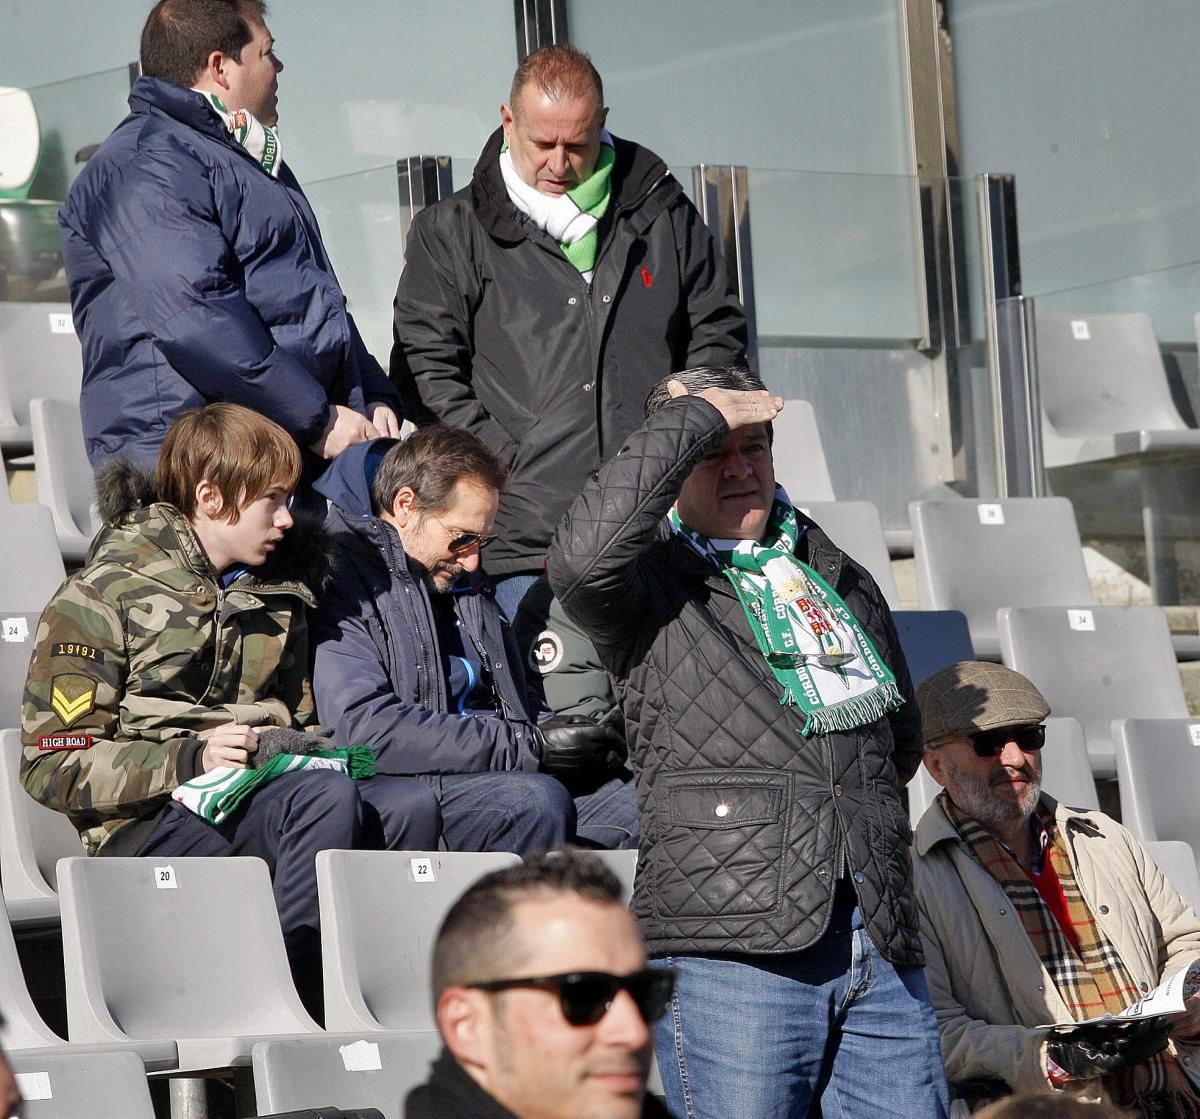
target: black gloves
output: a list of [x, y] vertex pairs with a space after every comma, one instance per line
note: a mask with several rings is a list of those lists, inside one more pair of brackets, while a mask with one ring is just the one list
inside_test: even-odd
[[334, 749], [334, 744], [330, 740], [332, 730], [317, 732], [272, 726], [257, 727], [258, 749], [250, 756], [248, 764], [250, 768], [259, 768], [263, 766], [278, 754], [308, 755], [321, 750]]
[[1158, 1019], [1144, 1019], [1125, 1026], [1109, 1025], [1077, 1028], [1064, 1036], [1051, 1036], [1047, 1043], [1047, 1056], [1073, 1079], [1086, 1079], [1100, 1076], [1141, 1063], [1162, 1051], [1167, 1044], [1172, 1024]]
[[576, 715], [557, 716], [535, 727], [541, 760], [541, 769], [566, 782], [613, 775], [622, 765], [626, 755], [626, 747], [619, 714], [615, 711], [598, 721]]

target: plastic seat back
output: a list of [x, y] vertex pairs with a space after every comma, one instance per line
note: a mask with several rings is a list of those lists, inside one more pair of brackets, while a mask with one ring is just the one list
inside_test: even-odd
[[1045, 697], [1055, 715], [1075, 717], [1083, 726], [1093, 773], [1099, 779], [1109, 779], [1117, 774], [1111, 731], [1114, 718], [1183, 718], [1188, 711], [1165, 613], [1155, 606], [1042, 607], [1004, 608], [998, 614], [1003, 663], [1029, 677]]
[[1200, 718], [1183, 717], [1166, 719], [1118, 719], [1113, 722], [1112, 731], [1121, 799], [1123, 823], [1143, 841], [1181, 841], [1189, 844], [1195, 857], [1200, 858], [1200, 815], [1196, 809], [1196, 789], [1200, 787]]
[[1181, 841], [1154, 841], [1144, 844], [1158, 868], [1194, 911], [1200, 914], [1200, 877], [1194, 852], [1188, 844]]
[[[177, 1040], [182, 1068], [226, 1067], [236, 1059], [248, 1064], [253, 1043], [227, 1044], [233, 1039], [314, 1033], [318, 1029], [303, 1009], [291, 978], [266, 863], [256, 858], [225, 857], [199, 858], [153, 856], [144, 858], [67, 858], [58, 863], [69, 1030], [72, 1041], [120, 1041], [126, 1038]], [[225, 1045], [184, 1045], [193, 1039], [216, 1039]]]
[[995, 611], [1004, 606], [1083, 605], [1094, 602], [1072, 505], [1063, 497], [979, 501], [967, 499], [917, 501], [910, 504], [919, 603], [923, 609], [961, 610], [966, 616], [976, 654], [992, 660], [1000, 656]]
[[30, 405], [34, 397], [78, 398], [82, 382], [82, 351], [72, 323], [70, 304], [0, 302], [0, 445], [13, 449], [28, 449], [32, 444]]
[[430, 962], [435, 934], [446, 911], [470, 884], [490, 871], [520, 862], [518, 855], [502, 853], [352, 851], [321, 851], [316, 859], [321, 915], [326, 1027], [330, 1030], [427, 1030], [435, 1027], [430, 1004]]
[[39, 397], [33, 400], [30, 407], [32, 438], [36, 468], [38, 501], [51, 509], [61, 552], [68, 562], [81, 562], [101, 524], [96, 508], [94, 476], [86, 454], [78, 397], [72, 400]]
[[404, 1100], [409, 1091], [427, 1079], [430, 1065], [442, 1049], [441, 1037], [435, 1029], [401, 1034], [381, 1034], [359, 1039], [320, 1037], [298, 1040], [265, 1042], [255, 1045], [252, 1058], [256, 1102], [259, 1114], [332, 1106], [340, 1108], [375, 1108], [387, 1119], [402, 1119]]
[[828, 467], [814, 411], [810, 402], [803, 400], [786, 400], [784, 409], [773, 423], [774, 435], [772, 449], [776, 481], [785, 487], [792, 501], [799, 504], [809, 501], [833, 501], [835, 497]]
[[0, 584], [3, 588], [3, 612], [0, 617], [22, 614], [38, 616], [65, 578], [65, 567], [58, 543], [52, 514], [48, 508], [40, 504], [0, 504]]
[[100, 1053], [57, 1050], [53, 1052], [16, 1054], [10, 1060], [23, 1101], [19, 1111], [22, 1119], [155, 1119], [143, 1060], [133, 1051]]
[[1076, 719], [1068, 717], [1051, 717], [1046, 719], [1046, 745], [1042, 752], [1043, 771], [1042, 776], [1042, 788], [1057, 800], [1071, 807], [1099, 811], [1100, 805], [1082, 726]]
[[844, 501], [840, 502], [798, 502], [798, 506], [825, 532], [836, 546], [865, 568], [872, 575], [892, 610], [900, 608], [900, 599], [882, 523], [877, 507], [873, 503], [864, 501]]

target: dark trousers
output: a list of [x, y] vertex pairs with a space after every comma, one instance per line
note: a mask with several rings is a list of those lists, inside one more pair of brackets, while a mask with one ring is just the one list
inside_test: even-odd
[[323, 1002], [315, 857], [320, 850], [383, 847], [390, 849], [436, 849], [441, 826], [436, 796], [421, 782], [413, 778], [377, 777], [360, 783], [332, 770], [286, 773], [258, 790], [243, 809], [219, 826], [211, 824], [173, 801], [166, 808], [138, 855], [179, 856], [260, 856], [269, 866], [285, 944], [296, 985], [306, 1008], [321, 1021]]

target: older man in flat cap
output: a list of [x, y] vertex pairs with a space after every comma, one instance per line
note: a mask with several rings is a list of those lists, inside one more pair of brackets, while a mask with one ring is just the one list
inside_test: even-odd
[[[917, 689], [924, 727], [924, 764], [943, 790], [918, 823], [914, 845], [915, 891], [921, 910], [928, 981], [939, 1024], [947, 1075], [952, 1084], [969, 1082], [984, 1095], [1039, 1088], [1101, 1094], [1148, 1116], [1200, 1116], [1200, 941], [1200, 920], [1155, 866], [1147, 852], [1119, 823], [1102, 813], [1068, 808], [1041, 791], [1041, 755], [1049, 706], [1032, 681], [1000, 664], [961, 661], [934, 674]], [[1119, 1012], [1181, 969], [1187, 969], [1187, 1012], [1166, 1022], [1158, 1018], [1123, 1028], [1086, 1027], [1067, 1035], [1037, 1027]]]

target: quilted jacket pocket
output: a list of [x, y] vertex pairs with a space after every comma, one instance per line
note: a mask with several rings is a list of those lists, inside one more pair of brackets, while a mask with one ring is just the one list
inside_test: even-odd
[[691, 889], [660, 889], [657, 894], [661, 915], [685, 918], [714, 918], [770, 914], [781, 906], [783, 849], [791, 780], [786, 774], [740, 770], [710, 771], [661, 774], [657, 783], [660, 843], [653, 847], [656, 877], [661, 884], [680, 877], [691, 883]]

